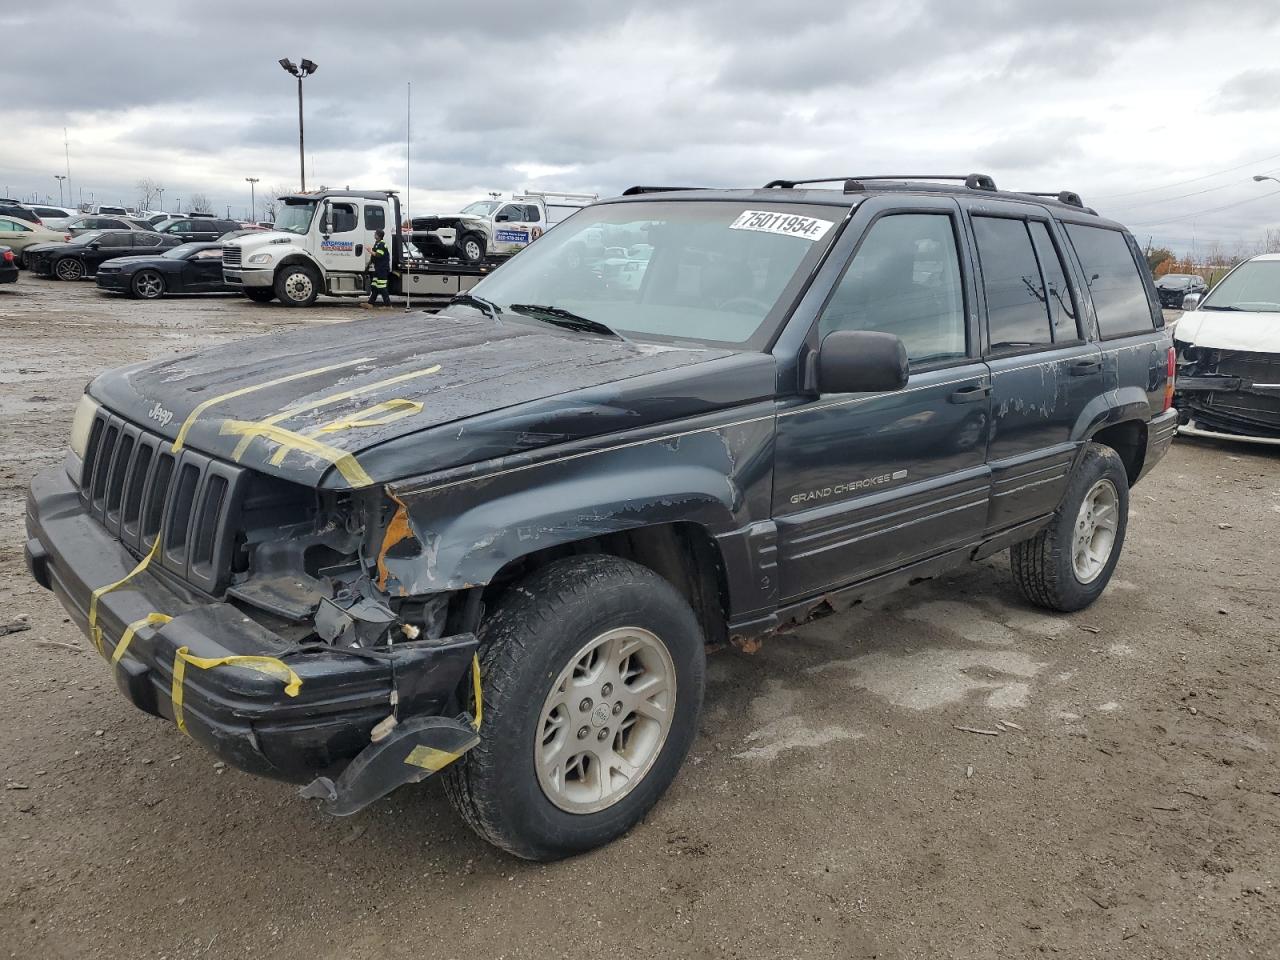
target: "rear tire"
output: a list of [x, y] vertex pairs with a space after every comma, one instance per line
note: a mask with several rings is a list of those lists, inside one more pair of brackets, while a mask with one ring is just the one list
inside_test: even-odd
[[1021, 591], [1032, 604], [1056, 611], [1071, 612], [1091, 605], [1105, 590], [1120, 556], [1126, 533], [1130, 486], [1122, 459], [1113, 448], [1090, 442], [1070, 478], [1061, 504], [1048, 526], [1030, 539], [1010, 548], [1011, 569]]
[[315, 270], [308, 266], [300, 264], [284, 266], [276, 274], [274, 280], [274, 294], [284, 306], [297, 307], [308, 307], [314, 303], [319, 293], [319, 278]]
[[484, 702], [480, 744], [447, 770], [446, 789], [451, 802], [469, 826], [490, 843], [527, 860], [550, 861], [595, 848], [616, 839], [643, 818], [673, 780], [697, 732], [705, 675], [704, 638], [691, 608], [671, 584], [646, 567], [611, 556], [589, 555], [563, 559], [536, 571], [508, 590], [482, 626], [480, 652]]
[[256, 287], [254, 288], [246, 288], [242, 291], [250, 300], [256, 303], [267, 303], [275, 299], [276, 295], [274, 289]]

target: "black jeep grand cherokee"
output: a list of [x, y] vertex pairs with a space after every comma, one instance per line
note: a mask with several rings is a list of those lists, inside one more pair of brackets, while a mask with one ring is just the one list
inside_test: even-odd
[[[90, 383], [76, 417], [67, 462], [33, 482], [27, 508], [29, 568], [91, 636], [128, 697], [244, 770], [302, 783], [334, 813], [349, 813], [398, 786], [445, 768], [449, 794], [466, 821], [489, 840], [524, 858], [552, 859], [608, 842], [637, 821], [672, 782], [698, 727], [706, 643], [751, 644], [778, 625], [806, 617], [833, 595], [864, 597], [1004, 549], [1030, 603], [1071, 611], [1095, 601], [1110, 579], [1125, 537], [1129, 490], [1165, 453], [1174, 431], [1171, 345], [1143, 259], [1129, 234], [1068, 195], [1007, 194], [977, 174], [956, 185], [856, 178], [828, 190], [780, 180], [761, 190], [634, 190], [576, 213], [436, 316], [417, 314], [289, 333], [106, 373]], [[576, 253], [588, 247], [636, 252], [634, 270], [605, 272]]]

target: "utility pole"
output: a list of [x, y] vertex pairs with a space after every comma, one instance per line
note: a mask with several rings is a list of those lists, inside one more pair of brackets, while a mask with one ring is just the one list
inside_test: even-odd
[[65, 172], [65, 178], [67, 181], [68, 195], [70, 198], [71, 192], [69, 153], [69, 141], [66, 128], [64, 125], [64, 145], [65, 163], [66, 167]]
[[54, 175], [55, 179], [57, 179], [59, 183], [59, 206], [63, 207], [63, 182], [67, 179], [65, 175]]
[[298, 88], [299, 151], [301, 191], [306, 191], [305, 172], [305, 151], [303, 105], [303, 93], [302, 82], [305, 77], [314, 73], [318, 67], [316, 63], [304, 58], [296, 65], [287, 58], [282, 58], [278, 62], [285, 71], [297, 78]]
[[256, 177], [246, 177], [245, 180], [250, 183], [251, 195], [251, 201], [249, 221], [257, 222], [256, 211], [255, 185], [261, 179]]

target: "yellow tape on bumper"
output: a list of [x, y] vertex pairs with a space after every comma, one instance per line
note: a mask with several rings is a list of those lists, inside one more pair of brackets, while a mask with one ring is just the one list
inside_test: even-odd
[[287, 696], [296, 697], [303, 682], [295, 671], [282, 661], [274, 657], [247, 655], [234, 655], [217, 658], [204, 658], [191, 655], [188, 647], [182, 646], [175, 652], [171, 690], [171, 697], [176, 724], [182, 732], [187, 733], [183, 710], [183, 686], [187, 664], [205, 670], [228, 666], [232, 666], [255, 671], [280, 680], [285, 684], [284, 691]]
[[184, 421], [174, 442], [172, 449], [176, 453], [182, 449], [188, 432], [200, 415], [214, 405], [254, 392], [295, 381], [368, 362], [375, 358], [364, 357], [316, 368], [277, 378], [258, 384], [241, 388], [206, 400], [197, 405]]
[[137, 631], [144, 626], [153, 627], [161, 626], [172, 621], [172, 617], [167, 615], [153, 612], [146, 617], [129, 624], [116, 645], [109, 662], [115, 666], [125, 654]]
[[103, 644], [102, 632], [97, 623], [97, 610], [100, 598], [104, 595], [126, 584], [134, 577], [146, 569], [157, 553], [161, 539], [161, 533], [157, 533], [155, 543], [145, 557], [126, 576], [115, 582], [99, 588], [92, 592], [88, 615], [88, 623], [90, 638], [101, 656], [106, 656]]

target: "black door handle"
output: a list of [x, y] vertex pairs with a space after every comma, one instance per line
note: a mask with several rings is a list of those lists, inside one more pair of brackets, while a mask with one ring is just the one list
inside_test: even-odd
[[1086, 376], [1100, 373], [1102, 369], [1102, 365], [1100, 360], [1083, 360], [1071, 364], [1070, 369], [1070, 375], [1075, 376]]
[[354, 253], [357, 257], [363, 254], [363, 243], [357, 243], [354, 248]]
[[948, 402], [956, 404], [971, 403], [987, 398], [991, 392], [991, 386], [985, 385], [975, 385], [959, 389], [951, 393], [948, 398]]

